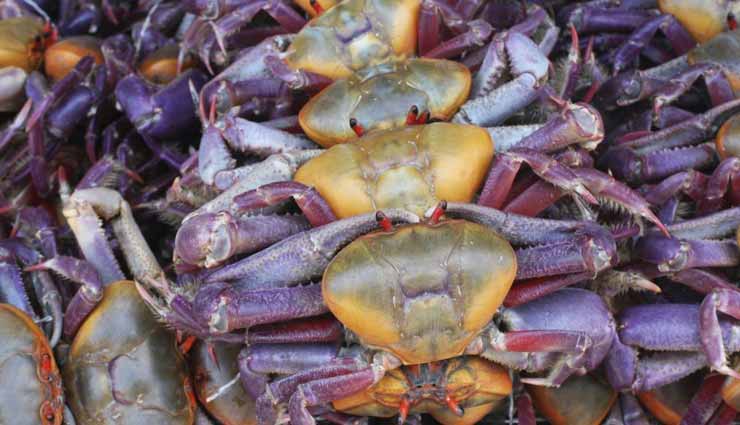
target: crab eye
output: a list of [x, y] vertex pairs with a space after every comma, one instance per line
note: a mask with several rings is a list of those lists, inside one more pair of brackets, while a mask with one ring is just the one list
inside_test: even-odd
[[735, 13], [729, 12], [726, 18], [726, 19], [728, 27], [730, 30], [734, 30], [738, 28], [738, 23], [734, 14]]

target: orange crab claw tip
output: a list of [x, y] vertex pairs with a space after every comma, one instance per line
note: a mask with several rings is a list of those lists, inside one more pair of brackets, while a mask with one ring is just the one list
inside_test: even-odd
[[640, 288], [654, 293], [661, 293], [662, 289], [656, 284], [645, 278], [639, 277], [635, 279], [635, 285]]

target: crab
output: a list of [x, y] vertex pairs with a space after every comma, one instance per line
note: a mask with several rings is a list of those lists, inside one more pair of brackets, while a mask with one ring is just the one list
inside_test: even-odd
[[3, 385], [0, 394], [6, 402], [0, 410], [0, 418], [6, 423], [56, 425], [61, 425], [64, 406], [64, 397], [61, 378], [51, 346], [43, 332], [26, 313], [8, 304], [0, 304], [0, 366], [0, 375], [3, 379]]
[[[591, 374], [587, 374], [580, 376], [572, 376], [558, 388], [533, 385], [526, 385], [526, 391], [517, 402], [518, 409], [521, 421], [522, 411], [527, 409], [522, 407], [522, 402], [533, 403], [536, 410], [544, 416], [552, 425], [592, 425], [601, 424], [608, 415], [617, 398], [617, 393], [610, 386]], [[535, 420], [534, 411], [528, 419]]]

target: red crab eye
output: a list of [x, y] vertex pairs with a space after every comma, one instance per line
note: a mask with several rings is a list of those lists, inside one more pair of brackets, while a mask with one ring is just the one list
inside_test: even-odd
[[350, 126], [357, 136], [360, 137], [364, 134], [364, 128], [359, 124], [355, 118], [350, 118], [349, 123]]
[[727, 16], [727, 23], [729, 30], [733, 30], [737, 29], [738, 25], [738, 23], [733, 13], [729, 13]]
[[309, 2], [312, 8], [313, 8], [317, 15], [321, 15], [324, 11], [323, 7], [319, 4], [317, 0], [310, 0]]

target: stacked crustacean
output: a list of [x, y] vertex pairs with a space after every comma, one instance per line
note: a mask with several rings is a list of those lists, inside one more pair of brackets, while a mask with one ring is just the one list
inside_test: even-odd
[[740, 6], [729, 0], [593, 0], [584, 2], [497, 0], [200, 0], [61, 1], [6, 0], [0, 3], [0, 366], [0, 424], [312, 424], [321, 420], [342, 425], [388, 420], [419, 422], [424, 414], [445, 425], [547, 421], [553, 424], [731, 424], [740, 408], [740, 290], [740, 34], [735, 18]]

